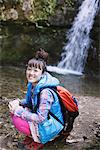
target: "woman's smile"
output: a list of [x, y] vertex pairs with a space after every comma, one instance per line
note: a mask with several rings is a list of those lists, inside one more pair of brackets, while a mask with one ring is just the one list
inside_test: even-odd
[[26, 75], [28, 82], [35, 83], [39, 81], [42, 75], [42, 70], [38, 68], [32, 67], [28, 67], [26, 71]]

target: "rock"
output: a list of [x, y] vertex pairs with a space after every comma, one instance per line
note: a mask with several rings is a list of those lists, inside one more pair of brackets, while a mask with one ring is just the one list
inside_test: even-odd
[[3, 122], [0, 122], [0, 130], [3, 126]]
[[0, 104], [7, 104], [11, 101], [15, 99], [17, 98], [9, 99], [5, 97], [1, 96], [0, 97]]
[[16, 20], [18, 19], [18, 13], [16, 9], [12, 8], [11, 7], [9, 14], [10, 12], [10, 15], [11, 19]]
[[66, 139], [66, 144], [69, 143], [70, 144], [80, 142], [84, 141], [83, 138], [78, 138], [80, 139]]

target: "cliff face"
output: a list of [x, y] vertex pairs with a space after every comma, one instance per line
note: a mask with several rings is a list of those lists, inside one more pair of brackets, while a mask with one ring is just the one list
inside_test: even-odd
[[42, 0], [41, 1], [37, 0], [14, 0], [16, 1], [11, 0], [7, 1], [9, 0], [3, 1], [4, 0], [0, 1], [1, 8], [0, 9], [1, 14], [0, 16], [0, 20], [6, 21], [11, 20], [17, 22], [32, 22], [37, 24], [38, 23], [45, 22], [46, 26], [47, 25], [64, 26], [70, 22], [71, 22], [73, 17], [75, 14], [75, 9], [77, 8], [78, 4], [79, 3], [75, 0], [50, 0], [46, 1]]

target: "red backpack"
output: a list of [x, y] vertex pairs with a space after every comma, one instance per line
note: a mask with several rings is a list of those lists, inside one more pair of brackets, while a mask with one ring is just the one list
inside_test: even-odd
[[[73, 130], [73, 125], [75, 118], [79, 115], [78, 104], [76, 98], [65, 88], [61, 86], [57, 86], [55, 87], [48, 87], [51, 89], [56, 93], [59, 99], [60, 104], [61, 106], [61, 110], [63, 115], [64, 125], [64, 129], [62, 133], [64, 133], [64, 135], [67, 135], [65, 134], [71, 132], [72, 128]], [[54, 114], [53, 117], [55, 117]], [[57, 120], [60, 122], [58, 119]]]
[[57, 86], [56, 89], [57, 87], [56, 91], [57, 89], [56, 93], [57, 92], [62, 102], [66, 108], [69, 112], [77, 112], [78, 110], [78, 106], [76, 98], [65, 88], [61, 86]]

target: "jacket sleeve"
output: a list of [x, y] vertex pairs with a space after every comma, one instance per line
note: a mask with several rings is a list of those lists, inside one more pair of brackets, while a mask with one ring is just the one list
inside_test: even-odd
[[28, 104], [27, 103], [26, 99], [23, 99], [19, 102], [24, 105], [24, 104]]
[[21, 104], [25, 105], [26, 104], [30, 104], [31, 103], [31, 99], [30, 95], [31, 95], [32, 84], [30, 83], [28, 83], [27, 88], [26, 98], [20, 101]]
[[42, 91], [40, 95], [40, 99], [39, 110], [38, 108], [37, 113], [33, 113], [28, 111], [24, 111], [22, 115], [26, 120], [31, 121], [38, 123], [41, 123], [42, 122], [47, 118], [48, 114], [49, 111], [54, 100], [53, 97], [52, 93], [47, 89], [46, 89], [42, 90]]

